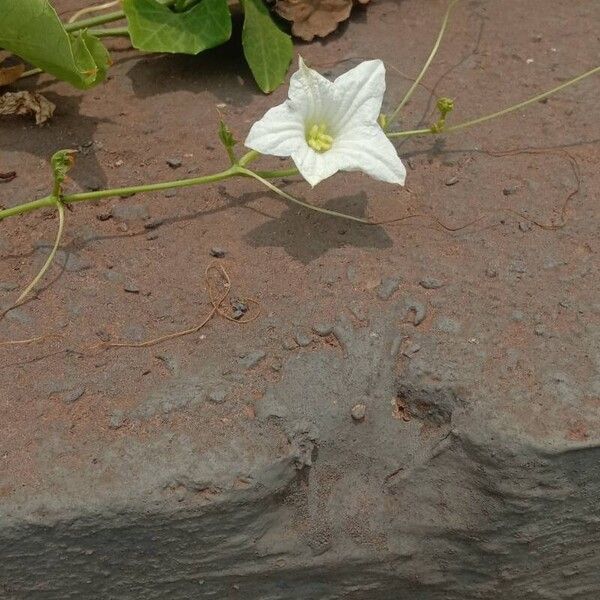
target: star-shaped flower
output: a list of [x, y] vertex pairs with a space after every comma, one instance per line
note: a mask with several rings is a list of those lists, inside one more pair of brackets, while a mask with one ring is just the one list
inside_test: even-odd
[[269, 110], [264, 117], [253, 125], [245, 142], [246, 146], [263, 154], [291, 157], [302, 176], [313, 186], [339, 171], [362, 171], [377, 179], [387, 182], [404, 185], [406, 171], [392, 144], [378, 123], [385, 87], [385, 68], [381, 60], [365, 61], [331, 82], [305, 65], [301, 57], [298, 71], [291, 77], [288, 98], [284, 103]]

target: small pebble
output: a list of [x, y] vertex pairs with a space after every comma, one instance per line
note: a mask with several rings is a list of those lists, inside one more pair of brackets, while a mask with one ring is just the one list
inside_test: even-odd
[[209, 251], [209, 252], [212, 257], [219, 258], [223, 258], [226, 254], [226, 250], [220, 247], [212, 247]]
[[241, 300], [237, 299], [232, 299], [230, 303], [233, 309], [233, 318], [237, 320], [241, 318], [245, 314], [247, 313], [248, 309], [248, 305]]
[[96, 215], [97, 220], [102, 221], [106, 221], [112, 218], [112, 214], [108, 212], [101, 212]]
[[503, 194], [506, 196], [512, 195], [518, 192], [519, 189], [518, 186], [508, 186], [504, 188], [503, 189]]
[[492, 268], [487, 268], [485, 273], [487, 277], [492, 278], [493, 278], [497, 277], [498, 273], [497, 270], [496, 270]]
[[164, 223], [165, 219], [160, 217], [156, 217], [158, 218], [154, 218], [147, 220], [144, 224], [144, 228], [150, 230], [155, 229], [159, 227]]
[[220, 404], [224, 403], [226, 398], [227, 394], [226, 390], [222, 388], [218, 388], [211, 391], [208, 395], [208, 400], [212, 403], [216, 404]]
[[168, 190], [164, 193], [164, 197], [167, 198], [172, 198], [176, 196], [177, 196], [177, 190], [173, 189], [169, 190]]
[[254, 351], [247, 354], [242, 358], [241, 363], [246, 369], [250, 369], [258, 365], [266, 356], [266, 352], [262, 351]]
[[140, 288], [139, 287], [135, 282], [131, 281], [125, 283], [123, 288], [125, 292], [132, 293], [136, 294], [140, 292]]
[[101, 329], [96, 331], [96, 336], [103, 342], [108, 342], [111, 338], [110, 334], [105, 330]]
[[439, 280], [435, 278], [431, 277], [424, 277], [419, 283], [423, 288], [428, 289], [437, 289], [442, 288], [444, 284]]
[[151, 241], [157, 239], [159, 236], [158, 232], [154, 231], [146, 235], [146, 240]]
[[298, 345], [302, 347], [306, 347], [309, 346], [312, 341], [311, 337], [305, 334], [301, 333], [297, 333], [295, 336], [295, 339]]
[[425, 305], [421, 302], [417, 300], [411, 298], [407, 298], [404, 303], [405, 309], [409, 314], [412, 313], [413, 315], [412, 322], [414, 326], [420, 325], [425, 319], [427, 315], [427, 309]]
[[530, 223], [526, 221], [520, 221], [519, 223], [519, 227], [520, 231], [525, 232], [530, 231], [532, 228], [531, 223]]
[[181, 167], [183, 162], [179, 159], [175, 158], [170, 158], [166, 160], [167, 165], [173, 169], [176, 169]]
[[298, 346], [295, 340], [291, 338], [285, 338], [282, 343], [283, 348], [287, 350], [293, 350], [297, 348]]
[[76, 389], [69, 390], [65, 392], [62, 398], [63, 402], [67, 404], [71, 404], [75, 402], [82, 397], [85, 392], [85, 388], [81, 387], [74, 388]]
[[444, 182], [446, 186], [452, 186], [458, 183], [459, 181], [458, 177], [454, 176], [452, 177], [451, 177]]
[[313, 326], [313, 331], [318, 335], [322, 337], [325, 337], [329, 335], [333, 332], [333, 325], [322, 323]]
[[388, 300], [399, 288], [401, 281], [400, 277], [391, 277], [384, 279], [378, 288], [377, 293], [379, 299], [384, 300]]
[[357, 404], [352, 408], [351, 413], [352, 418], [356, 421], [360, 421], [364, 420], [366, 412], [366, 406], [363, 404]]

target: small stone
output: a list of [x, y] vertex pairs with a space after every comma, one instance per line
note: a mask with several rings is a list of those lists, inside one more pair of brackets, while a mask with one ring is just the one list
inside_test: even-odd
[[442, 288], [444, 284], [440, 280], [433, 277], [424, 277], [419, 283], [423, 288], [428, 289], [437, 289]]
[[65, 392], [62, 397], [63, 402], [67, 404], [71, 404], [75, 402], [82, 397], [85, 392], [85, 387], [78, 387], [71, 390]]
[[518, 192], [519, 188], [518, 186], [514, 185], [512, 186], [508, 186], [503, 188], [503, 195], [507, 196], [512, 195]]
[[129, 281], [124, 284], [123, 288], [125, 292], [137, 294], [141, 291], [139, 287], [136, 283], [132, 281]]
[[232, 315], [234, 319], [238, 320], [242, 317], [248, 312], [249, 308], [246, 303], [239, 299], [234, 299], [230, 301], [233, 311]]
[[366, 406], [363, 404], [357, 404], [352, 408], [351, 413], [352, 418], [356, 421], [360, 421], [364, 420], [366, 413]]
[[295, 339], [298, 345], [302, 347], [305, 347], [309, 346], [312, 341], [312, 337], [305, 334], [299, 332], [295, 334]]
[[241, 361], [241, 365], [247, 369], [251, 369], [258, 365], [266, 356], [266, 352], [262, 351], [252, 351], [244, 356]]
[[487, 268], [485, 274], [486, 276], [490, 278], [494, 278], [497, 277], [498, 273], [497, 270], [496, 270], [492, 268]]
[[221, 404], [225, 402], [227, 394], [227, 391], [223, 388], [216, 388], [209, 392], [207, 397], [208, 401], [214, 404]]
[[320, 323], [313, 326], [313, 331], [318, 335], [322, 337], [325, 337], [329, 335], [333, 332], [333, 325], [324, 323]]
[[112, 214], [109, 212], [103, 212], [96, 214], [96, 219], [103, 222], [108, 220], [112, 218]]
[[218, 258], [223, 258], [226, 254], [226, 250], [220, 247], [213, 247], [209, 250], [209, 254], [213, 257]]
[[390, 277], [383, 280], [378, 288], [377, 293], [379, 299], [384, 300], [388, 300], [399, 288], [401, 281], [400, 277]]
[[459, 178], [456, 176], [454, 176], [449, 178], [444, 182], [446, 186], [452, 186], [458, 183], [459, 182]]
[[538, 336], [543, 336], [546, 334], [546, 330], [543, 324], [536, 324], [534, 328], [534, 333]]
[[298, 346], [296, 341], [292, 338], [288, 338], [283, 339], [282, 345], [284, 349], [289, 350], [293, 350], [297, 348]]
[[167, 198], [172, 198], [176, 196], [177, 196], [177, 190], [175, 189], [170, 189], [172, 190], [168, 190], [164, 193], [164, 197]]
[[144, 228], [150, 230], [156, 229], [157, 228], [161, 226], [165, 221], [165, 219], [160, 217], [156, 217], [158, 218], [154, 218], [147, 220], [144, 224]]
[[104, 329], [100, 329], [95, 332], [97, 337], [103, 342], [105, 343], [109, 341], [110, 341], [111, 337], [109, 333], [105, 330]]
[[520, 221], [519, 223], [519, 227], [520, 231], [525, 232], [530, 231], [532, 228], [532, 224], [526, 221]]
[[170, 158], [166, 160], [167, 165], [171, 168], [174, 169], [180, 168], [182, 166], [182, 162], [180, 159], [176, 158]]
[[151, 241], [157, 239], [159, 236], [158, 232], [154, 231], [146, 235], [146, 239], [147, 241]]
[[411, 298], [407, 298], [404, 302], [405, 311], [409, 314], [413, 314], [412, 322], [414, 326], [419, 326], [425, 319], [427, 315], [427, 309], [425, 305], [421, 302], [415, 299]]

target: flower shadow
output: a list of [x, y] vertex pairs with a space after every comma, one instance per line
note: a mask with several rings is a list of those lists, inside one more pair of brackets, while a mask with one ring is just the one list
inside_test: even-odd
[[[294, 205], [285, 210], [278, 218], [263, 224], [248, 233], [244, 237], [245, 241], [254, 247], [282, 247], [288, 255], [305, 264], [312, 262], [332, 249], [348, 246], [382, 249], [391, 247], [394, 243], [381, 226], [367, 225], [330, 216]], [[365, 217], [368, 200], [366, 193], [362, 192], [358, 194], [336, 197], [321, 205], [325, 208], [354, 216]]]

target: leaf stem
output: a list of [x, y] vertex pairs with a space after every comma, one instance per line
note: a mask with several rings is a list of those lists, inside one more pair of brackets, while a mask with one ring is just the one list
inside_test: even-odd
[[[537, 102], [554, 94], [588, 77], [600, 72], [600, 65], [562, 84], [528, 99], [493, 113], [482, 116], [454, 125], [444, 128], [441, 133], [448, 133], [456, 131], [499, 117]], [[407, 131], [387, 133], [388, 137], [393, 139], [396, 138], [433, 133], [430, 128]]]
[[406, 104], [420, 83], [434, 58], [439, 48], [446, 29], [451, 11], [454, 6], [459, 0], [452, 0], [448, 6], [437, 38], [432, 50], [421, 71], [411, 86], [398, 106], [387, 121], [386, 128], [396, 119], [400, 111]]
[[113, 36], [130, 36], [129, 27], [111, 27], [113, 28], [95, 29], [90, 29], [89, 32], [92, 35], [99, 38]]
[[67, 32], [72, 32], [120, 20], [125, 18], [125, 11], [115, 11], [104, 15], [100, 15], [86, 19], [64, 24], [64, 27]]

